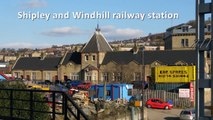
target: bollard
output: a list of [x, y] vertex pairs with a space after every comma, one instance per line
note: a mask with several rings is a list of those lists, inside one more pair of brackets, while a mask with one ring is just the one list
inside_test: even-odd
[[135, 112], [134, 107], [131, 107], [131, 120], [134, 120], [135, 116]]

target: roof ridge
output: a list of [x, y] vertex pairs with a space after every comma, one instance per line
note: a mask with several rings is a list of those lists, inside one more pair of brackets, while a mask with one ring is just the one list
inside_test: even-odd
[[68, 53], [68, 51], [66, 51], [66, 52], [61, 60], [59, 64], [61, 65], [66, 57]]
[[100, 51], [100, 47], [99, 40], [97, 34], [100, 32], [98, 31], [97, 30], [95, 36], [96, 34], [95, 38], [96, 36], [96, 42], [98, 51]]
[[93, 35], [87, 43], [83, 48], [81, 52], [89, 52], [87, 53], [92, 52], [104, 52], [113, 51], [112, 47], [110, 45], [107, 41], [103, 34], [99, 31], [95, 31]]

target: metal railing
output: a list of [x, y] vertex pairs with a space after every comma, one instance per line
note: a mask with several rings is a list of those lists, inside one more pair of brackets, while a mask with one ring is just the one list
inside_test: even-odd
[[[75, 120], [89, 120], [87, 116], [78, 106], [66, 93], [59, 91], [34, 90], [24, 89], [0, 89], [0, 102], [4, 104], [0, 104], [0, 119], [14, 120], [32, 120], [41, 119], [43, 118], [39, 118], [39, 114], [41, 115], [47, 116], [44, 118], [54, 120], [60, 119], [69, 120], [77, 119]], [[50, 99], [45, 95], [51, 95]], [[61, 100], [57, 100], [59, 95]]]

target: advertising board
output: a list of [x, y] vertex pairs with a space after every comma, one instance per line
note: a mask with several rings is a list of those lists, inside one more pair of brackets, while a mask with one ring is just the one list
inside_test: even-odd
[[196, 77], [195, 70], [196, 72], [195, 66], [157, 66], [156, 68], [155, 66], [154, 74], [154, 78], [156, 83], [186, 83], [186, 82], [188, 83], [195, 80], [195, 75]]

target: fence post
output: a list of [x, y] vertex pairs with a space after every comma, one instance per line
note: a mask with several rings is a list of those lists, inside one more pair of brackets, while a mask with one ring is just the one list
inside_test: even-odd
[[77, 120], [80, 120], [80, 112], [81, 111], [77, 110]]
[[52, 103], [52, 111], [53, 117], [52, 115], [53, 119], [54, 120], [55, 120], [55, 103], [56, 105], [55, 100], [55, 92], [51, 93], [53, 94], [52, 98], [53, 96]]
[[63, 94], [63, 99], [64, 103], [62, 109], [63, 107], [64, 115], [64, 120], [67, 120], [68, 116], [67, 118], [67, 106], [68, 108], [67, 101], [67, 95], [66, 97], [64, 92]]
[[10, 93], [10, 116], [12, 119], [13, 115], [13, 90], [11, 90]]
[[30, 91], [30, 119], [33, 120], [33, 93], [34, 92]]
[[163, 91], [163, 100], [166, 101], [166, 96], [167, 98], [166, 94], [166, 91]]

